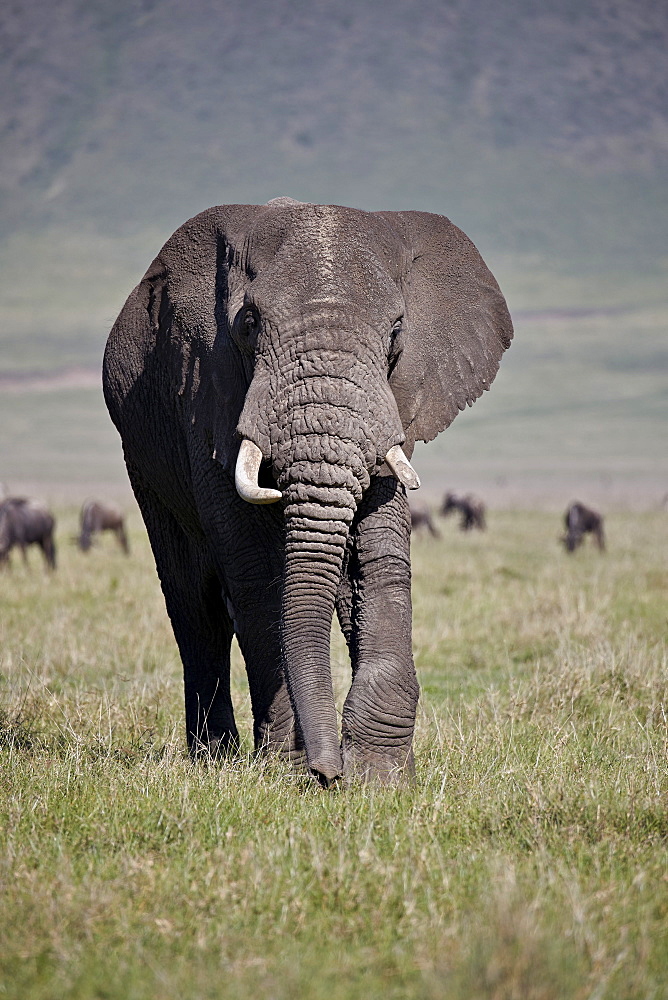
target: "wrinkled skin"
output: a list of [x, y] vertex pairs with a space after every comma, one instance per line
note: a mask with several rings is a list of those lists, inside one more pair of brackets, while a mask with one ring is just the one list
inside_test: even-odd
[[566, 533], [562, 540], [567, 552], [572, 553], [583, 543], [585, 534], [589, 533], [600, 551], [605, 551], [605, 541], [602, 515], [578, 502], [574, 502], [567, 508], [564, 518]]
[[461, 498], [450, 492], [445, 497], [440, 512], [444, 517], [455, 511], [460, 512], [460, 530], [467, 531], [476, 528], [481, 531], [486, 529], [486, 509], [484, 503], [478, 498], [469, 493]]
[[77, 541], [80, 548], [84, 552], [88, 551], [93, 543], [93, 535], [103, 531], [112, 531], [124, 553], [129, 554], [129, 545], [125, 529], [123, 513], [115, 504], [94, 500], [86, 500], [82, 506], [80, 514], [80, 531]]
[[[129, 476], [149, 533], [167, 606], [184, 665], [187, 739], [193, 756], [236, 746], [238, 737], [229, 690], [230, 641], [236, 633], [248, 673], [256, 746], [280, 749], [327, 785], [343, 776], [396, 781], [413, 774], [412, 742], [418, 691], [411, 649], [410, 516], [405, 490], [384, 460], [397, 444], [410, 457], [416, 439], [430, 440], [491, 383], [513, 330], [500, 289], [470, 241], [445, 218], [425, 213], [374, 213], [277, 199], [265, 206], [219, 206], [191, 219], [170, 239], [129, 298], [110, 335], [103, 364], [105, 399], [122, 438]], [[339, 732], [330, 671], [330, 628], [335, 610], [350, 650], [352, 677]], [[249, 503], [234, 487], [249, 478], [245, 454], [263, 459], [254, 492], [277, 503]]]
[[21, 550], [23, 561], [27, 566], [27, 546], [34, 544], [40, 546], [48, 569], [56, 569], [56, 551], [54, 539], [55, 520], [49, 510], [41, 501], [22, 497], [8, 497], [0, 503], [0, 565], [9, 562], [9, 553], [15, 545]]

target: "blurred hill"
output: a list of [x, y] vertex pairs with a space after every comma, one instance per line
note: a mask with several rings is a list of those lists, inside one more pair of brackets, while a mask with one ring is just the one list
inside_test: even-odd
[[[549, 460], [569, 464], [563, 440], [596, 440], [601, 474], [628, 454], [655, 470], [659, 427], [666, 429], [665, 354], [659, 342], [666, 328], [668, 249], [668, 4], [644, 0], [416, 0], [143, 0], [7, 0], [0, 9], [0, 478], [81, 480], [121, 475], [117, 441], [101, 408], [99, 391], [83, 385], [98, 366], [106, 334], [125, 297], [169, 234], [188, 217], [215, 203], [265, 201], [280, 194], [371, 209], [415, 208], [445, 213], [472, 237], [499, 278], [517, 320], [518, 336], [497, 388], [428, 452], [466, 460], [482, 422], [490, 460], [540, 468]], [[627, 413], [645, 414], [635, 433], [606, 435], [607, 420], [620, 427]], [[39, 381], [45, 372], [59, 372], [52, 398]], [[577, 407], [591, 392], [608, 406]], [[649, 390], [653, 403], [634, 409], [633, 400]], [[506, 416], [512, 421], [512, 438], [500, 433]]]
[[492, 249], [613, 257], [665, 253], [666, 199], [657, 197], [668, 176], [668, 4], [647, 0], [509, 0], [249, 0], [241, 4], [211, 0], [8, 0], [0, 10], [2, 116], [1, 120], [0, 231], [3, 235], [53, 225], [125, 235], [146, 227], [171, 232], [182, 220], [213, 203], [266, 200], [280, 193], [368, 208], [411, 207], [444, 212]]

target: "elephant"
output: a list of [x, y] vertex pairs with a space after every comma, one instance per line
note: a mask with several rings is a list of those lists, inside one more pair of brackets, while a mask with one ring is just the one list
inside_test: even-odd
[[460, 530], [467, 531], [476, 528], [482, 531], [486, 529], [486, 509], [482, 500], [470, 494], [458, 498], [454, 493], [448, 492], [444, 499], [440, 512], [442, 516], [447, 516], [452, 512], [456, 510], [460, 512]]
[[89, 499], [83, 503], [80, 514], [80, 533], [76, 541], [83, 552], [90, 550], [94, 534], [103, 531], [112, 531], [124, 553], [129, 555], [129, 545], [122, 511], [116, 504]]
[[602, 515], [579, 502], [573, 502], [567, 509], [564, 516], [564, 521], [567, 533], [561, 539], [568, 553], [572, 553], [583, 543], [585, 534], [590, 533], [600, 551], [605, 551], [604, 523]]
[[[410, 512], [405, 491], [420, 484], [410, 460], [416, 439], [431, 440], [490, 385], [514, 331], [505, 299], [473, 243], [445, 217], [420, 211], [368, 211], [280, 198], [263, 205], [222, 205], [202, 212], [173, 233], [128, 299], [108, 337], [103, 364], [103, 388], [110, 415], [121, 436], [129, 477], [145, 523], [184, 670], [186, 733], [191, 757], [233, 752], [239, 740], [230, 693], [230, 642], [236, 634], [248, 675], [256, 749], [278, 751], [326, 787], [340, 779], [403, 782], [414, 776], [413, 735], [419, 690], [411, 651]], [[349, 650], [353, 679], [343, 707], [340, 736], [331, 676], [330, 633], [335, 611]]]
[[56, 569], [56, 551], [54, 539], [55, 519], [44, 503], [39, 500], [23, 497], [8, 496], [0, 502], [0, 564], [8, 562], [11, 549], [15, 546], [20, 547], [24, 562], [27, 566], [27, 545], [36, 544], [41, 548], [48, 568]]

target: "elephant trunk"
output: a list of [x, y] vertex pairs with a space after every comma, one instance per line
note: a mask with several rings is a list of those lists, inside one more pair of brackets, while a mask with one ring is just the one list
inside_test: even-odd
[[346, 489], [296, 484], [287, 489], [285, 565], [280, 628], [285, 674], [297, 722], [304, 743], [309, 769], [327, 786], [342, 774], [342, 761], [330, 666], [330, 633], [344, 552], [355, 507], [355, 499]]
[[[326, 785], [341, 775], [343, 768], [330, 667], [330, 632], [347, 540], [357, 506], [384, 459], [392, 473], [409, 488], [416, 488], [420, 482], [400, 446], [404, 436], [396, 405], [383, 371], [373, 378], [373, 359], [352, 358], [349, 350], [336, 350], [337, 329], [328, 330], [328, 351], [308, 346], [314, 342], [313, 330], [304, 332], [299, 351], [295, 348], [284, 370], [274, 368], [260, 355], [237, 429], [242, 439], [235, 476], [238, 493], [250, 503], [284, 502], [285, 554], [280, 629], [284, 673], [310, 770]], [[258, 485], [258, 475], [263, 458], [270, 461], [276, 489]]]

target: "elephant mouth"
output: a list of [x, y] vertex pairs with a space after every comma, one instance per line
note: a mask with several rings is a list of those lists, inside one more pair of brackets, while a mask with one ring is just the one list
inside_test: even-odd
[[[282, 493], [278, 490], [259, 486], [258, 479], [260, 467], [263, 457], [261, 449], [250, 439], [244, 438], [241, 443], [235, 469], [235, 486], [240, 497], [251, 504], [261, 505], [274, 503], [282, 499]], [[420, 488], [419, 477], [399, 444], [391, 447], [386, 454], [384, 461], [396, 479], [408, 489], [413, 490]]]

